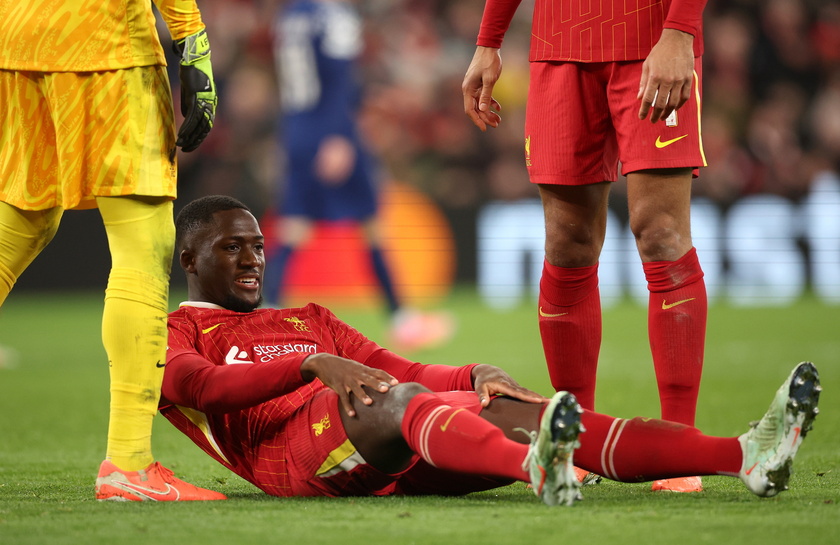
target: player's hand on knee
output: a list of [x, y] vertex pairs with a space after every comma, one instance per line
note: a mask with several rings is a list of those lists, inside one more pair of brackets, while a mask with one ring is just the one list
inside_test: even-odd
[[301, 366], [301, 376], [307, 381], [318, 379], [338, 394], [341, 406], [350, 417], [355, 416], [356, 412], [353, 406], [353, 396], [366, 405], [372, 404], [373, 400], [365, 390], [365, 386], [376, 392], [386, 393], [392, 386], [398, 384], [398, 380], [385, 371], [373, 368], [352, 360], [329, 354], [323, 353], [307, 357]]
[[549, 401], [545, 397], [521, 386], [503, 370], [497, 367], [485, 364], [480, 364], [473, 368], [472, 372], [473, 384], [480, 401], [482, 407], [489, 405], [492, 397], [498, 395], [502, 395], [532, 403], [543, 403]]

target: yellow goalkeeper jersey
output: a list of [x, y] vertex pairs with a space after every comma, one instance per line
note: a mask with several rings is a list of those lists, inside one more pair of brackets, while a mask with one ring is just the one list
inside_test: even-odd
[[[134, 67], [166, 64], [164, 53], [155, 26], [155, 19], [151, 0], [0, 0], [0, 69], [45, 72], [79, 72], [102, 71]], [[195, 0], [154, 0], [173, 39], [180, 39], [205, 28]]]

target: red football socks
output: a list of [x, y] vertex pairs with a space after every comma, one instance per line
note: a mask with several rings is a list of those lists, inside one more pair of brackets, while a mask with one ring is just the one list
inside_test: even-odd
[[597, 365], [602, 334], [600, 294], [598, 288], [597, 264], [586, 267], [568, 268], [556, 267], [545, 261], [540, 283], [539, 306], [539, 327], [551, 383], [556, 391], [565, 390], [574, 394], [583, 408], [594, 409]]
[[462, 408], [454, 408], [446, 404], [433, 393], [422, 393], [412, 398], [407, 407], [401, 425], [403, 436], [412, 450], [433, 466], [451, 471], [509, 478], [528, 482], [529, 478], [522, 465], [527, 455], [528, 446], [508, 439], [500, 429], [469, 410]]
[[[737, 437], [714, 437], [705, 435], [693, 427], [664, 420], [644, 418], [621, 419], [585, 410], [582, 416], [582, 423], [586, 430], [579, 437], [581, 445], [574, 453], [575, 465], [614, 480], [629, 482], [640, 482], [673, 477], [700, 475], [737, 475], [742, 465], [742, 449]], [[409, 403], [402, 422], [402, 433], [410, 448], [433, 466], [450, 471], [515, 479], [527, 482], [530, 478], [522, 466], [529, 446], [507, 439], [499, 428], [469, 410], [448, 405], [433, 392], [416, 395]]]
[[643, 264], [650, 294], [648, 320], [649, 339], [659, 389], [662, 419], [694, 426], [697, 400], [702, 373], [708, 304], [703, 274], [694, 247], [686, 254], [675, 262], [656, 261]]
[[619, 419], [585, 410], [581, 418], [586, 431], [580, 435], [581, 446], [574, 452], [575, 465], [608, 478], [628, 482], [641, 482], [674, 477], [701, 475], [737, 475], [741, 469], [743, 455], [740, 443], [736, 437], [723, 438], [704, 435], [696, 428], [669, 421], [643, 418]]

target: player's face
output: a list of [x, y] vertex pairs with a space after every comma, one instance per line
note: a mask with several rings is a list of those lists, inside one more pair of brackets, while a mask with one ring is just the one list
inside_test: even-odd
[[215, 223], [207, 228], [203, 235], [195, 256], [195, 270], [197, 277], [197, 289], [201, 300], [219, 305], [238, 312], [248, 312], [258, 307], [262, 300], [261, 285], [265, 264], [263, 249], [264, 239], [257, 221], [251, 213], [241, 209], [234, 209], [214, 213]]

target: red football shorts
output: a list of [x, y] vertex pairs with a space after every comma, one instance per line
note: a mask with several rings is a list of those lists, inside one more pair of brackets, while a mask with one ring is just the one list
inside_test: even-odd
[[701, 57], [695, 59], [694, 81], [690, 99], [669, 119], [655, 123], [637, 118], [641, 103], [637, 96], [643, 61], [599, 63], [551, 62], [531, 62], [530, 67], [530, 82], [525, 123], [525, 156], [531, 182], [539, 184], [583, 185], [607, 181], [616, 181], [619, 161], [622, 174], [645, 169], [699, 167], [706, 165], [701, 139]]
[[[397, 475], [388, 475], [366, 464], [347, 437], [340, 420], [337, 394], [330, 389], [320, 392], [289, 420], [285, 430], [286, 441], [285, 448], [288, 457], [287, 468], [290, 480], [291, 490], [277, 493], [280, 495], [309, 496], [333, 496], [411, 494], [460, 495], [506, 485], [512, 481], [507, 480], [451, 473], [434, 468], [417, 457], [409, 469]], [[472, 391], [435, 393], [449, 406], [467, 409], [477, 415], [481, 410], [477, 394]], [[328, 414], [330, 423], [327, 428], [319, 427], [320, 432], [316, 437], [311, 423]]]

